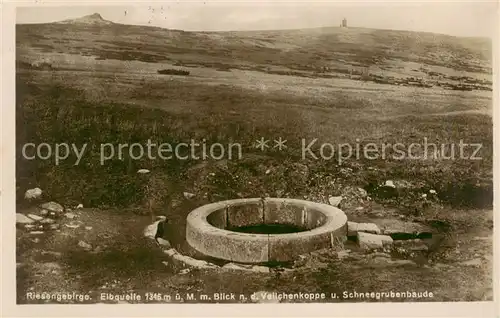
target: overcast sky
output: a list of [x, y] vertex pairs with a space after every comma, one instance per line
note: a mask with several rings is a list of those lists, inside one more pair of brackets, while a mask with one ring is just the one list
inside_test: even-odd
[[245, 30], [284, 29], [329, 26], [338, 26], [344, 16], [347, 20], [349, 26], [388, 29], [423, 31], [462, 36], [479, 36], [492, 37], [497, 15], [497, 4], [493, 2], [461, 2], [457, 1], [444, 3], [429, 2], [411, 3], [405, 1], [378, 3], [370, 2], [351, 2], [347, 3], [331, 2], [290, 2], [258, 3], [254, 1], [253, 4], [234, 1], [228, 2], [207, 1], [203, 2], [166, 2], [162, 5], [157, 2], [152, 6], [147, 5], [137, 6], [88, 6], [56, 7], [51, 6], [23, 7], [17, 9], [17, 23], [42, 23], [74, 18], [98, 12], [103, 18], [117, 23], [147, 25], [186, 30]]

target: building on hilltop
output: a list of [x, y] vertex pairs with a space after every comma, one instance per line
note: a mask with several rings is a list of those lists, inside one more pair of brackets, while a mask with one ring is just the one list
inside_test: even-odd
[[341, 25], [341, 27], [346, 28], [347, 28], [347, 19], [345, 18], [343, 18]]

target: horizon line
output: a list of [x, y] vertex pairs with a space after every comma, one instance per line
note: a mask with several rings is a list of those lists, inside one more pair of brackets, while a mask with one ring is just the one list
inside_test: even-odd
[[[81, 16], [81, 17], [67, 19], [48, 22], [26, 22], [20, 23], [16, 22], [15, 25], [34, 25], [57, 24], [71, 24], [68, 22], [95, 15], [99, 15], [103, 21], [110, 22], [116, 25], [145, 27], [176, 31], [206, 33], [228, 33], [235, 32], [242, 33], [246, 32], [281, 31], [292, 31], [307, 30], [327, 28], [361, 29], [366, 29], [388, 31], [404, 32], [415, 33], [432, 34], [456, 38], [475, 39], [487, 39], [491, 41], [494, 40], [488, 36], [471, 36], [457, 35], [428, 31], [420, 31], [403, 29], [378, 28], [359, 26], [348, 26], [346, 27], [330, 25], [306, 27], [277, 29], [273, 28], [240, 30], [230, 29], [232, 30], [209, 30], [185, 29], [171, 28], [148, 24], [130, 24], [114, 22], [114, 21], [103, 18], [99, 12], [94, 12], [96, 13]], [[61, 23], [66, 21], [69, 23]]]

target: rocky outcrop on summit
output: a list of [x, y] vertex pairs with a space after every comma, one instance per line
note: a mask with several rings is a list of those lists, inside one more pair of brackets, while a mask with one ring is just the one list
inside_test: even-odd
[[97, 25], [108, 25], [113, 24], [113, 22], [103, 19], [101, 15], [97, 13], [93, 14], [74, 19], [70, 19], [61, 21], [56, 23], [63, 24], [78, 24]]

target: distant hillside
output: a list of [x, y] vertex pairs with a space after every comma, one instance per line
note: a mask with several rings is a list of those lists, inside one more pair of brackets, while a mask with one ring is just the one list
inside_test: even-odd
[[293, 30], [229, 32], [190, 32], [152, 27], [117, 24], [103, 19], [98, 13], [82, 18], [64, 21], [58, 23], [17, 25], [17, 41], [20, 59], [27, 48], [34, 49], [44, 53], [55, 52], [94, 56], [99, 59], [136, 60], [148, 62], [166, 62], [183, 66], [198, 65], [210, 67], [286, 71], [303, 71], [347, 73], [353, 70], [361, 72], [366, 68], [395, 73], [431, 67], [434, 73], [443, 73], [447, 70], [491, 74], [492, 42], [487, 38], [462, 38], [438, 34], [404, 31], [381, 30], [362, 28], [347, 28], [333, 27]]

